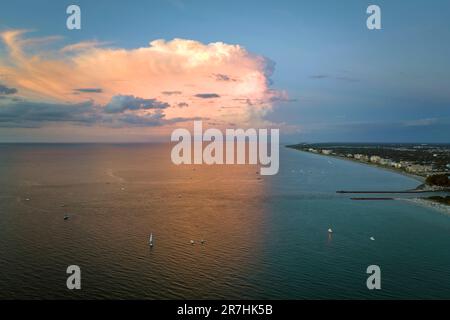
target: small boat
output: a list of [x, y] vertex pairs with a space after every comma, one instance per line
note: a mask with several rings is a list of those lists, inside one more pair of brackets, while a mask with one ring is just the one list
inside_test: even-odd
[[64, 220], [67, 220], [71, 217], [67, 214], [64, 215]]
[[206, 241], [202, 239], [201, 242], [201, 244], [204, 244], [205, 242]]
[[370, 240], [374, 241], [376, 239], [374, 237], [370, 237]]
[[333, 231], [330, 227], [328, 230], [328, 233], [333, 233]]
[[194, 245], [195, 243], [194, 239], [193, 241], [192, 239], [190, 242], [191, 245]]
[[153, 234], [152, 233], [150, 234], [149, 243], [150, 247], [153, 247]]

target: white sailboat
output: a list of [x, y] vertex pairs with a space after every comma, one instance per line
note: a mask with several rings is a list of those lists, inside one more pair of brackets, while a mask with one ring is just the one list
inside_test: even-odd
[[149, 243], [150, 247], [153, 247], [153, 234], [152, 233], [150, 234]]

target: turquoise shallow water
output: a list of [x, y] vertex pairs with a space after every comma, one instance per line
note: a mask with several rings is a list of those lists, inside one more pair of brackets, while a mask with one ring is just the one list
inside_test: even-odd
[[[63, 299], [87, 298], [140, 299], [266, 298], [279, 299], [317, 299], [332, 298], [381, 299], [390, 298], [411, 299], [450, 298], [450, 216], [433, 209], [402, 201], [351, 201], [347, 195], [336, 194], [335, 190], [350, 189], [370, 190], [377, 189], [401, 190], [415, 187], [419, 182], [405, 176], [359, 164], [281, 148], [279, 175], [259, 178], [256, 166], [175, 166], [171, 164], [169, 145], [0, 145], [0, 253], [0, 298]], [[82, 290], [73, 292], [66, 289], [66, 266], [78, 264], [82, 271]], [[380, 265], [382, 275], [382, 291], [369, 291], [366, 287], [366, 267], [372, 264]], [[147, 244], [149, 232], [154, 233], [155, 245], [151, 250]], [[335, 231], [330, 238], [326, 229], [331, 227]], [[63, 214], [70, 214], [70, 220], [64, 221]]]

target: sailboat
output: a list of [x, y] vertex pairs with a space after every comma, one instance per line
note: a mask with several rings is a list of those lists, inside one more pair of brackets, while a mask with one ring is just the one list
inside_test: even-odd
[[153, 247], [153, 234], [152, 233], [150, 234], [149, 243], [150, 247]]

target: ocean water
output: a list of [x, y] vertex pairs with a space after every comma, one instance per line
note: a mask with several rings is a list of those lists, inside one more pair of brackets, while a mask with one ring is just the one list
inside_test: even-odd
[[[336, 194], [336, 190], [403, 190], [417, 186], [418, 182], [408, 177], [360, 164], [301, 152], [280, 147], [280, 173], [275, 176], [259, 176], [257, 166], [174, 166], [170, 160], [170, 146], [161, 144], [114, 145], [110, 144], [0, 145], [0, 299], [330, 299], [450, 299], [450, 216], [433, 209], [404, 201], [351, 201], [348, 195]], [[66, 268], [70, 265], [81, 266], [82, 289], [70, 291], [66, 287]], [[381, 290], [370, 291], [366, 287], [366, 267], [374, 264], [381, 267]], [[150, 249], [147, 242], [151, 232], [154, 236], [154, 247]], [[65, 214], [71, 215], [69, 220], [63, 220]]]

